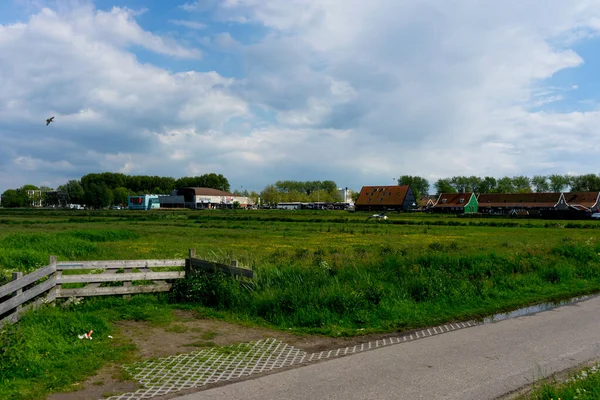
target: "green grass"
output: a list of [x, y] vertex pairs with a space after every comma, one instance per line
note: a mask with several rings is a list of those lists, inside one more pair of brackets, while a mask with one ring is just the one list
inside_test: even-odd
[[[127, 346], [101, 340], [118, 319], [141, 320], [163, 325], [170, 321], [172, 307], [199, 310], [205, 315], [251, 325], [260, 325], [294, 332], [341, 336], [409, 329], [483, 316], [535, 303], [567, 298], [600, 291], [600, 245], [596, 237], [600, 221], [553, 221], [499, 218], [469, 218], [446, 215], [392, 214], [386, 223], [364, 222], [369, 213], [294, 211], [95, 211], [0, 210], [0, 285], [15, 269], [26, 273], [47, 264], [50, 254], [64, 260], [186, 258], [189, 248], [196, 248], [198, 258], [227, 262], [234, 258], [243, 266], [255, 269], [254, 281], [238, 281], [222, 276], [194, 275], [177, 282], [170, 297], [135, 296], [130, 304], [116, 298], [93, 298], [69, 310], [49, 308], [29, 316], [0, 336], [0, 399], [23, 390], [23, 398], [43, 398], [43, 394], [68, 387], [69, 383], [87, 376], [108, 361], [119, 361], [132, 352]], [[94, 341], [79, 341], [73, 332], [94, 329]], [[44, 350], [54, 355], [45, 360]]]
[[[172, 308], [157, 296], [135, 296], [129, 303], [120, 298], [102, 299], [86, 299], [80, 304], [65, 310], [58, 307], [45, 307], [36, 312], [26, 314], [18, 324], [6, 327], [0, 334], [0, 399], [42, 399], [50, 392], [72, 389], [71, 383], [82, 380], [91, 375], [107, 362], [117, 362], [121, 363], [130, 361], [136, 345], [120, 340], [115, 334], [113, 323], [120, 320], [140, 320], [163, 325], [172, 320]], [[80, 340], [77, 336], [93, 329], [92, 340]], [[116, 339], [110, 339], [107, 335], [114, 335]]]
[[572, 400], [576, 399], [581, 400], [592, 400], [600, 398], [600, 375], [598, 366], [593, 366], [582, 370], [568, 379], [564, 382], [560, 383], [553, 381], [543, 383], [530, 394], [524, 397], [520, 397], [521, 400]]

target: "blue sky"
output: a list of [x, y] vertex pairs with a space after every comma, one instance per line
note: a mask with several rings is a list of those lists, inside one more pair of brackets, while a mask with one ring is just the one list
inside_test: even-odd
[[[415, 2], [410, 0], [208, 0], [193, 1], [91, 0], [8, 0], [0, 3], [0, 182], [0, 192], [27, 184], [56, 186], [91, 172], [107, 171], [180, 177], [214, 172], [224, 174], [235, 187], [259, 190], [278, 180], [335, 180], [339, 185], [357, 189], [364, 185], [391, 184], [393, 177], [405, 174], [422, 176], [430, 180], [456, 175], [503, 176], [563, 173], [600, 173], [600, 116], [599, 110], [600, 77], [600, 3], [589, 0], [482, 1], [475, 5], [469, 0]], [[44, 119], [53, 114], [56, 122], [45, 128]]]

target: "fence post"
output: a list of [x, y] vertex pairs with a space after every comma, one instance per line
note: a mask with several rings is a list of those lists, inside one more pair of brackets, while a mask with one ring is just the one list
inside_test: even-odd
[[192, 259], [196, 257], [196, 249], [189, 249], [188, 254], [188, 258], [186, 262], [185, 269], [186, 276], [192, 272]]
[[[12, 281], [15, 281], [23, 277], [23, 273], [21, 272], [13, 272], [12, 275]], [[13, 293], [12, 297], [15, 297], [21, 294], [22, 293], [22, 289], [18, 289]], [[23, 305], [18, 305], [15, 311], [17, 311], [21, 310], [22, 306]]]
[[[238, 266], [238, 261], [236, 260], [231, 260], [231, 266], [237, 268]], [[236, 274], [233, 275], [235, 280], [239, 280], [240, 278], [240, 276]]]
[[[123, 284], [124, 287], [131, 287], [132, 285], [132, 281], [124, 281]], [[131, 300], [131, 295], [129, 294], [125, 294], [124, 296], [123, 294], [123, 299], [127, 301]], [[124, 268], [124, 273], [129, 273], [133, 272], [133, 268]]]
[[[55, 267], [55, 271], [53, 275], [53, 276], [57, 281], [62, 275], [62, 271], [59, 271], [57, 265], [57, 256], [50, 256], [49, 259], [49, 265]], [[62, 287], [62, 284], [58, 283], [56, 283], [54, 287], [50, 291], [51, 298], [58, 298], [60, 295], [60, 291]]]

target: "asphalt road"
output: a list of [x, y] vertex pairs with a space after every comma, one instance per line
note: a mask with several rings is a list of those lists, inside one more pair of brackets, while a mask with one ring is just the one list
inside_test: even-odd
[[342, 400], [427, 399], [492, 399], [524, 386], [540, 378], [600, 357], [600, 296], [577, 304], [514, 319], [477, 326], [306, 366], [187, 395], [176, 399], [183, 400], [228, 399], [263, 400], [338, 399]]

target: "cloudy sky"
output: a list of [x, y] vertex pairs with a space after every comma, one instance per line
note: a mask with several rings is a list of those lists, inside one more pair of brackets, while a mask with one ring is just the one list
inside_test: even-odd
[[[180, 177], [214, 172], [226, 175], [233, 188], [260, 189], [277, 180], [335, 180], [339, 185], [358, 189], [363, 185], [390, 184], [401, 174], [420, 175], [432, 180], [453, 175], [503, 176], [561, 173], [600, 173], [600, 0], [188, 0], [4, 0], [0, 2], [0, 192], [28, 183], [54, 187], [90, 172], [107, 171]], [[46, 128], [44, 119], [55, 115], [55, 122]]]

